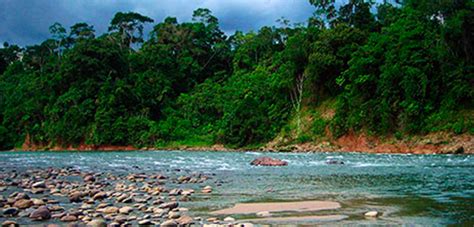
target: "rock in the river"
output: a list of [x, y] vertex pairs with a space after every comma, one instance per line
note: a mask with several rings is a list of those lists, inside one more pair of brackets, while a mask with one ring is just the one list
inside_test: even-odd
[[73, 222], [78, 220], [79, 219], [75, 216], [73, 215], [69, 215], [69, 214], [65, 216], [63, 216], [60, 220], [63, 222]]
[[95, 194], [92, 198], [95, 200], [101, 200], [107, 197], [107, 194], [104, 192], [99, 192]]
[[193, 194], [194, 192], [194, 190], [192, 189], [186, 189], [184, 190], [183, 190], [181, 194], [184, 196], [189, 196]]
[[14, 197], [15, 202], [16, 201], [22, 199], [30, 199], [30, 197], [25, 193], [18, 193], [16, 192], [12, 194], [8, 197]]
[[168, 218], [172, 219], [176, 219], [180, 217], [180, 213], [178, 212], [170, 211], [168, 214]]
[[151, 225], [152, 224], [151, 220], [147, 219], [146, 219], [139, 221], [138, 224], [141, 225]]
[[19, 209], [14, 207], [8, 207], [10, 208], [5, 208], [3, 211], [3, 215], [8, 216], [14, 216], [18, 214], [19, 213]]
[[181, 216], [180, 218], [176, 219], [176, 222], [181, 226], [186, 226], [191, 224], [195, 222], [194, 221], [192, 217], [188, 216]]
[[123, 207], [119, 209], [119, 213], [124, 214], [128, 214], [133, 211], [133, 208], [128, 206], [124, 206], [126, 207]]
[[171, 196], [176, 196], [181, 194], [182, 192], [182, 190], [180, 189], [173, 189], [169, 191], [168, 195]]
[[32, 212], [29, 217], [34, 220], [46, 220], [51, 218], [51, 214], [49, 210], [46, 206], [41, 206]]
[[344, 162], [340, 160], [330, 159], [331, 160], [327, 160], [326, 163], [326, 164], [333, 165], [343, 165], [344, 163]]
[[179, 206], [180, 205], [176, 202], [167, 202], [169, 203], [164, 203], [160, 205], [159, 204], [159, 208], [164, 209], [173, 209]]
[[96, 180], [94, 176], [89, 174], [89, 175], [84, 176], [83, 180], [86, 182], [95, 182], [95, 180]]
[[43, 200], [34, 198], [30, 200], [33, 202], [33, 205], [38, 206], [46, 205], [46, 204]]
[[256, 216], [261, 217], [270, 217], [273, 215], [268, 211], [262, 211], [257, 213], [256, 212]]
[[128, 198], [129, 198], [128, 195], [124, 194], [122, 195], [120, 195], [119, 198], [118, 196], [116, 200], [118, 201], [116, 202], [122, 202]]
[[19, 226], [15, 221], [7, 220], [8, 221], [4, 221], [1, 226], [4, 227], [14, 227]]
[[205, 187], [200, 191], [203, 193], [207, 194], [212, 192], [212, 187], [211, 186], [207, 186]]
[[106, 227], [107, 225], [105, 221], [106, 220], [100, 219], [95, 219], [87, 223], [87, 226], [96, 227]]
[[32, 188], [46, 188], [46, 185], [44, 181], [39, 181], [41, 182], [37, 182], [33, 184], [32, 183]]
[[366, 217], [374, 218], [380, 215], [379, 214], [377, 211], [370, 211], [368, 212], [367, 212], [363, 215]]
[[173, 227], [178, 225], [176, 221], [172, 220], [168, 220], [162, 223], [161, 224], [160, 226]]
[[215, 217], [214, 217], [207, 218], [207, 221], [210, 222], [218, 222], [219, 220], [219, 219]]
[[120, 210], [116, 207], [110, 206], [112, 207], [107, 207], [103, 209], [103, 213], [108, 214], [114, 214], [118, 212]]
[[235, 222], [235, 219], [232, 217], [227, 217], [223, 219], [223, 221], [228, 222]]
[[116, 216], [114, 220], [119, 223], [121, 223], [121, 224], [126, 222], [128, 221], [128, 217], [123, 215], [118, 215], [120, 216]]
[[21, 199], [17, 201], [13, 204], [13, 208], [14, 207], [21, 209], [25, 209], [31, 207], [33, 205], [33, 201], [32, 201], [28, 199]]
[[120, 223], [113, 221], [115, 222], [111, 222], [108, 226], [109, 227], [120, 227], [121, 226]]
[[464, 154], [465, 150], [464, 151], [464, 147], [461, 146], [459, 147], [455, 150], [454, 151], [453, 153], [456, 154]]
[[289, 164], [287, 162], [282, 160], [276, 159], [269, 157], [261, 157], [257, 158], [250, 163], [251, 165], [262, 166], [285, 166]]
[[76, 191], [72, 193], [69, 196], [70, 203], [71, 202], [81, 202], [82, 200], [82, 193], [78, 191]]

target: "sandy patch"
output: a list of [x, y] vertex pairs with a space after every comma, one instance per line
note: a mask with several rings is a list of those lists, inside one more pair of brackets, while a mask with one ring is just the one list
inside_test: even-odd
[[324, 222], [339, 221], [347, 218], [349, 216], [341, 215], [330, 215], [318, 216], [314, 215], [316, 216], [310, 216], [290, 217], [278, 217], [258, 218], [259, 219], [244, 220], [246, 221], [254, 223], [265, 222], [289, 222], [293, 223], [298, 222]]
[[233, 207], [212, 212], [211, 213], [215, 215], [243, 214], [247, 214], [256, 213], [264, 211], [273, 212], [311, 212], [323, 210], [337, 209], [341, 207], [339, 203], [330, 201], [305, 201], [301, 202], [292, 202], [258, 203], [243, 203], [237, 204]]

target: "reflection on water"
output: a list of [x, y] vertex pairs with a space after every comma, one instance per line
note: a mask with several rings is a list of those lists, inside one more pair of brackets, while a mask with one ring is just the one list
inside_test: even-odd
[[[343, 209], [329, 212], [350, 216], [341, 223], [356, 223], [401, 224], [406, 223], [430, 225], [435, 224], [474, 224], [474, 156], [464, 155], [399, 155], [344, 153], [302, 153], [216, 152], [148, 151], [146, 152], [36, 152], [32, 153], [16, 152], [0, 152], [0, 170], [5, 171], [26, 169], [36, 167], [73, 167], [88, 171], [97, 171], [122, 173], [133, 172], [157, 172], [180, 175], [174, 170], [179, 169], [183, 172], [202, 172], [215, 175], [215, 192], [213, 196], [200, 198], [187, 204], [198, 213], [229, 206], [236, 202], [317, 199], [338, 201], [343, 204]], [[258, 167], [249, 165], [250, 161], [263, 154], [288, 161], [289, 165], [285, 167]], [[384, 215], [376, 220], [366, 220], [360, 215], [371, 208], [383, 211]], [[345, 165], [326, 165], [328, 159], [344, 161]]]

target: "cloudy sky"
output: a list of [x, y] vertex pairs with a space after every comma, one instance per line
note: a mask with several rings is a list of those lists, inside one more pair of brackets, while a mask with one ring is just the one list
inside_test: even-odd
[[315, 9], [305, 0], [0, 0], [0, 43], [5, 41], [23, 46], [39, 43], [49, 37], [48, 27], [56, 21], [68, 27], [78, 22], [86, 22], [94, 26], [98, 34], [105, 32], [111, 19], [116, 12], [123, 12], [134, 11], [153, 18], [156, 22], [160, 22], [167, 16], [177, 17], [179, 21], [189, 21], [195, 8], [208, 8], [212, 10], [214, 15], [219, 18], [221, 27], [228, 35], [236, 30], [248, 31], [255, 30], [264, 25], [274, 25], [276, 20], [283, 16], [293, 23], [306, 21]]

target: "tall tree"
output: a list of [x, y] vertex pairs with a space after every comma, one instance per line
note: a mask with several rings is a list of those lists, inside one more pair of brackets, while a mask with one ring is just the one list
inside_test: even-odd
[[131, 45], [137, 43], [143, 43], [143, 31], [145, 23], [151, 23], [155, 21], [147, 16], [144, 16], [138, 13], [132, 12], [125, 13], [121, 12], [117, 12], [113, 18], [110, 23], [109, 30], [111, 32], [117, 32], [120, 38], [120, 44], [122, 48], [126, 47], [131, 48]]
[[66, 29], [59, 23], [57, 22], [55, 23], [49, 27], [49, 30], [55, 43], [55, 50], [59, 58], [61, 58], [62, 54], [63, 54], [64, 48], [68, 48], [70, 44], [67, 39], [67, 33]]
[[87, 39], [91, 39], [95, 38], [95, 30], [93, 26], [83, 22], [81, 23], [77, 23], [72, 26], [71, 25], [69, 37], [71, 37], [73, 40], [78, 41]]

